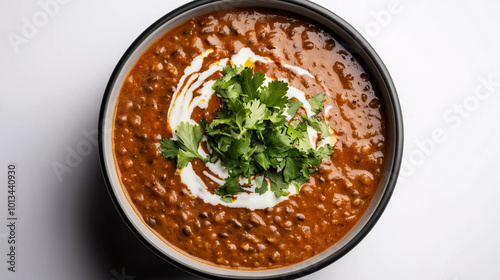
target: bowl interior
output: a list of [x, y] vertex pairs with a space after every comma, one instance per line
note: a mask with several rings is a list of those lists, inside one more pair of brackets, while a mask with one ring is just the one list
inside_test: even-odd
[[[353, 248], [371, 229], [382, 213], [392, 193], [399, 170], [402, 150], [402, 119], [396, 92], [387, 70], [374, 51], [358, 32], [336, 15], [317, 5], [306, 1], [246, 0], [236, 1], [195, 1], [179, 8], [166, 15], [151, 26], [132, 44], [120, 61], [112, 75], [105, 93], [100, 118], [100, 141], [101, 163], [111, 194], [117, 207], [130, 227], [149, 247], [172, 263], [192, 272], [212, 277], [251, 278], [259, 278], [298, 277], [317, 270], [336, 260]], [[373, 86], [377, 89], [385, 110], [387, 140], [386, 163], [384, 175], [379, 188], [369, 207], [361, 219], [345, 237], [328, 249], [313, 257], [295, 265], [274, 269], [253, 271], [229, 269], [215, 266], [194, 258], [170, 246], [160, 237], [150, 230], [136, 212], [120, 182], [114, 159], [112, 141], [114, 110], [121, 87], [127, 75], [143, 52], [166, 32], [187, 20], [201, 14], [233, 7], [260, 7], [278, 9], [298, 14], [309, 19], [330, 33], [355, 56], [371, 77]]]

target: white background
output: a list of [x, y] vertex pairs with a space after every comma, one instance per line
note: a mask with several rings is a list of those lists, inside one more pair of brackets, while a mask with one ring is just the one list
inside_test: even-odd
[[[0, 279], [198, 279], [165, 263], [142, 245], [121, 220], [107, 193], [99, 167], [97, 148], [84, 134], [97, 128], [99, 108], [106, 84], [114, 67], [126, 49], [141, 32], [160, 17], [187, 1], [120, 1], [66, 1], [48, 14], [42, 6], [50, 0], [22, 1], [1, 0], [0, 8]], [[500, 275], [500, 67], [500, 1], [428, 1], [392, 0], [363, 1], [317, 0], [320, 4], [340, 15], [363, 34], [385, 62], [397, 87], [404, 115], [405, 135], [404, 166], [393, 197], [380, 221], [363, 241], [341, 260], [303, 279], [439, 279], [445, 280], [499, 279]], [[17, 273], [7, 272], [7, 187], [6, 174], [9, 161], [18, 165], [17, 205]], [[72, 162], [71, 172], [57, 175], [53, 166], [67, 164], [68, 157]], [[90, 148], [80, 161], [71, 158], [72, 150]], [[36, 30], [23, 34], [23, 26], [38, 22]], [[25, 38], [17, 46], [12, 40], [16, 35]]]

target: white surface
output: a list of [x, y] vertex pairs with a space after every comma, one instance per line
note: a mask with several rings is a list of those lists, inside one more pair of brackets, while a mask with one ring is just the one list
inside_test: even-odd
[[[496, 1], [412, 1], [408, 0], [346, 1], [317, 0], [323, 5], [347, 20], [365, 36], [383, 59], [395, 82], [403, 109], [405, 129], [405, 166], [392, 199], [384, 214], [372, 231], [354, 250], [332, 265], [303, 279], [497, 279], [500, 274], [500, 203], [500, 183], [498, 179], [500, 148], [500, 41], [498, 34], [500, 23], [500, 3]], [[98, 163], [97, 149], [84, 134], [96, 128], [100, 104], [105, 86], [113, 68], [126, 49], [143, 30], [158, 18], [186, 1], [64, 1], [30, 37], [15, 50], [9, 39], [12, 33], [21, 35], [25, 20], [32, 22], [34, 17], [44, 21], [42, 4], [50, 0], [28, 1], [1, 0], [0, 8], [0, 279], [173, 279], [198, 279], [163, 262], [140, 244], [120, 219], [106, 192]], [[18, 230], [17, 273], [8, 272], [5, 260], [7, 244], [6, 209], [6, 175], [8, 162], [18, 163]], [[59, 180], [52, 166], [57, 163], [65, 164], [67, 159], [73, 162], [72, 172], [64, 173]], [[78, 162], [69, 152], [91, 146], [92, 151]], [[432, 134], [442, 134], [433, 141]]]

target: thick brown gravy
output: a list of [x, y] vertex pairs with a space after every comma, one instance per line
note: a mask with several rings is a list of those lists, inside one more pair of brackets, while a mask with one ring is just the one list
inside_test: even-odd
[[[312, 24], [301, 20], [298, 16], [266, 10], [232, 9], [212, 13], [193, 18], [170, 31], [153, 44], [139, 59], [122, 86], [115, 113], [113, 142], [116, 163], [122, 184], [135, 208], [146, 224], [169, 244], [201, 260], [222, 266], [243, 269], [269, 269], [294, 264], [318, 254], [340, 240], [359, 220], [370, 203], [379, 185], [384, 167], [385, 132], [383, 111], [369, 78], [353, 56], [331, 36]], [[313, 78], [284, 67], [279, 63], [255, 63], [255, 70], [264, 72], [267, 76], [286, 78], [290, 84], [311, 96], [328, 89], [327, 103], [332, 106], [326, 118], [338, 138], [330, 160], [323, 160], [319, 169], [302, 187], [300, 194], [266, 209], [229, 208], [222, 205], [212, 205], [192, 196], [189, 190], [180, 180], [175, 163], [162, 157], [158, 148], [159, 140], [173, 135], [167, 128], [166, 116], [179, 80], [193, 59], [208, 49], [215, 49], [206, 59], [208, 64], [231, 56], [247, 46], [255, 53], [279, 62], [298, 66], [314, 74]], [[213, 118], [221, 103], [214, 96], [206, 109], [195, 109], [192, 119]], [[211, 189], [218, 187], [214, 182], [207, 182]], [[203, 164], [196, 159], [192, 162], [195, 167]], [[214, 80], [221, 76], [220, 72], [213, 75]]]

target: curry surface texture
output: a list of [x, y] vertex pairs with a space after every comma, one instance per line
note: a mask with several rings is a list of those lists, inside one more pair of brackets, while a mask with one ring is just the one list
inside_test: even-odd
[[[232, 9], [206, 14], [192, 19], [171, 30], [158, 40], [140, 57], [123, 84], [115, 111], [113, 143], [116, 164], [122, 184], [137, 212], [148, 226], [169, 244], [180, 249], [194, 258], [217, 265], [239, 269], [269, 269], [298, 263], [323, 251], [337, 242], [359, 221], [377, 191], [384, 170], [385, 132], [383, 109], [369, 78], [353, 56], [333, 37], [318, 27], [294, 15], [270, 10]], [[325, 118], [337, 135], [338, 141], [329, 160], [323, 160], [320, 167], [302, 187], [300, 194], [271, 207], [252, 211], [246, 208], [231, 208], [221, 205], [213, 205], [193, 196], [181, 181], [174, 161], [167, 160], [161, 156], [158, 146], [161, 139], [173, 137], [167, 126], [167, 112], [180, 78], [193, 59], [209, 48], [215, 50], [205, 58], [208, 64], [230, 57], [246, 46], [256, 54], [280, 62], [276, 63], [255, 62], [255, 71], [263, 71], [267, 76], [287, 79], [291, 85], [312, 96], [327, 89], [327, 104], [333, 106]], [[210, 123], [220, 105], [220, 99], [212, 97], [206, 109], [195, 108], [192, 118], [196, 120], [206, 118]], [[315, 76], [299, 75], [293, 69], [282, 67], [286, 64], [299, 66]], [[194, 159], [193, 168], [204, 168], [199, 160]], [[210, 180], [207, 184], [211, 191], [219, 186]], [[223, 74], [217, 71], [210, 79], [215, 80]]]

